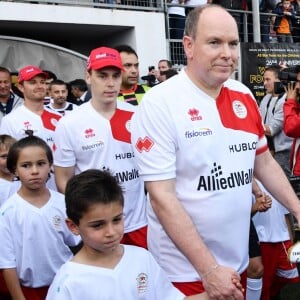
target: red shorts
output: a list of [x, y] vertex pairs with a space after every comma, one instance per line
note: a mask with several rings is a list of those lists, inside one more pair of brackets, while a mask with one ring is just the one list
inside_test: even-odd
[[[201, 281], [197, 281], [195, 282], [173, 282], [173, 285], [183, 293], [184, 295], [189, 296], [205, 292], [205, 290]], [[244, 289], [244, 298], [246, 295], [246, 286], [247, 276], [246, 272], [244, 272], [240, 275], [241, 277], [241, 283]]]
[[45, 287], [35, 288], [23, 287], [22, 285], [22, 290], [24, 295], [26, 299], [35, 300], [45, 300], [49, 287]]
[[[48, 290], [49, 287], [31, 288], [21, 286], [25, 298], [27, 299], [34, 300], [45, 300]], [[5, 283], [2, 270], [1, 272], [0, 270], [0, 299], [4, 298], [5, 299], [10, 299], [10, 294]]]
[[133, 245], [145, 248], [146, 250], [147, 248], [147, 226], [146, 226], [131, 232], [125, 233], [121, 241], [122, 244]]
[[297, 271], [297, 265], [292, 263], [288, 262], [287, 253], [292, 244], [290, 240], [282, 242], [274, 243], [261, 242], [260, 244], [262, 256], [262, 260], [264, 267], [263, 282], [263, 286], [261, 299], [264, 300], [269, 299], [273, 296], [277, 295], [282, 287], [288, 283], [292, 283], [299, 282], [299, 277]]

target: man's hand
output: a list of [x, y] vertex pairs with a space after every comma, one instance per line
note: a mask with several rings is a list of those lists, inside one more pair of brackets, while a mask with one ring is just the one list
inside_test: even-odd
[[203, 285], [211, 300], [223, 299], [227, 299], [234, 300], [232, 299], [240, 300], [244, 300], [243, 293], [243, 288], [240, 282], [240, 275], [234, 270], [230, 268], [222, 266], [218, 266], [218, 268], [211, 272], [206, 276], [202, 279]]

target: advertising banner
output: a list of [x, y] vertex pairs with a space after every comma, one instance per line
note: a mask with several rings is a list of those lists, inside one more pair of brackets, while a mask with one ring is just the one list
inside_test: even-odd
[[248, 86], [252, 92], [257, 101], [260, 101], [265, 94], [263, 83], [263, 75], [266, 67], [273, 65], [285, 65], [290, 68], [294, 67], [300, 64], [300, 44], [274, 43], [241, 43], [241, 76], [242, 82]]

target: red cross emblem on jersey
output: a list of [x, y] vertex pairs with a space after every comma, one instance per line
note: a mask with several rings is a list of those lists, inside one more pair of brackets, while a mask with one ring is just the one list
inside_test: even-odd
[[144, 151], [149, 152], [152, 147], [154, 144], [154, 142], [147, 136], [144, 138], [139, 138], [136, 143], [136, 145], [135, 145], [137, 150], [141, 153]]

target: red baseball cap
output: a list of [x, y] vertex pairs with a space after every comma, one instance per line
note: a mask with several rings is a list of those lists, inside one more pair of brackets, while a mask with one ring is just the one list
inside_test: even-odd
[[122, 62], [120, 55], [118, 51], [112, 48], [105, 47], [101, 47], [93, 50], [91, 52], [87, 62], [87, 69], [88, 71], [92, 69], [95, 70], [102, 69], [102, 68], [111, 66], [121, 69], [119, 70], [124, 70]]
[[45, 76], [43, 77], [48, 78], [48, 74], [46, 73], [41, 69], [35, 66], [30, 66], [32, 65], [24, 67], [19, 71], [18, 78], [18, 82], [21, 83], [21, 82], [30, 80], [36, 76], [39, 75]]

